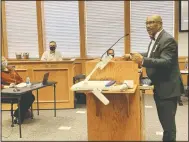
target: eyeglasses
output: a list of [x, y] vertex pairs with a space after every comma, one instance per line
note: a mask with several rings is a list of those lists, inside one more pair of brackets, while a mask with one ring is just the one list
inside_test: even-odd
[[149, 25], [147, 24], [151, 25], [152, 25], [152, 24], [160, 22], [161, 23], [160, 21], [149, 21], [144, 24]]

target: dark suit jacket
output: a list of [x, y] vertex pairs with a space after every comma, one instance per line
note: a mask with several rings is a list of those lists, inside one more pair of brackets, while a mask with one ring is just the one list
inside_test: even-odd
[[[161, 99], [164, 99], [179, 96], [183, 93], [184, 89], [183, 85], [179, 68], [178, 59], [178, 47], [177, 43], [171, 35], [169, 34], [164, 30], [159, 34], [159, 35], [151, 51], [150, 57], [148, 59], [147, 54], [148, 53], [142, 54], [144, 56], [143, 67], [146, 67], [146, 71], [148, 76], [151, 80], [154, 85], [156, 94], [154, 95], [158, 95]], [[148, 51], [150, 46], [149, 44]]]

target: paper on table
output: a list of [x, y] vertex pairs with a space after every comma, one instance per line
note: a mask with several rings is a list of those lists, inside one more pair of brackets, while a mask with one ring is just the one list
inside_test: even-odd
[[19, 87], [26, 87], [26, 83], [20, 83], [15, 86]]

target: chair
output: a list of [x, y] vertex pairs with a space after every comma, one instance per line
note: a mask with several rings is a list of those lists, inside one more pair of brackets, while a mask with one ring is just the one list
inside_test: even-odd
[[[1, 103], [10, 104], [11, 104], [11, 111], [10, 109], [11, 113], [11, 117], [12, 121], [11, 127], [14, 127], [14, 121], [13, 110], [13, 106], [14, 104], [18, 104], [18, 100], [14, 98], [7, 98], [1, 97]], [[31, 113], [33, 114], [33, 110], [32, 105], [31, 106]], [[33, 119], [33, 115], [32, 115], [31, 114], [31, 119]]]
[[[79, 103], [80, 100], [82, 103], [86, 103], [86, 95], [85, 97], [84, 93], [77, 93], [77, 91], [74, 91], [74, 108], [76, 108], [76, 103]], [[73, 77], [73, 84], [74, 84], [83, 80], [86, 78], [86, 75], [82, 74], [80, 74]]]

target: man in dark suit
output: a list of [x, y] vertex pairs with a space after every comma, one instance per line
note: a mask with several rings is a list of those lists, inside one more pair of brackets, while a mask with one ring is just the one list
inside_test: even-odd
[[[184, 89], [180, 76], [180, 73], [178, 61], [178, 47], [176, 42], [172, 36], [163, 29], [163, 25], [162, 18], [158, 15], [155, 15], [147, 17], [146, 22], [146, 28], [149, 35], [151, 39], [151, 41], [148, 48], [148, 52], [139, 54], [140, 53], [134, 53], [130, 54], [130, 58], [137, 63], [142, 66], [146, 68], [147, 75], [151, 80], [154, 87], [154, 98], [156, 105], [159, 119], [164, 131], [163, 136], [163, 141], [176, 141], [176, 131], [175, 116], [177, 108], [177, 99], [182, 93]], [[128, 55], [124, 56], [128, 58]]]

